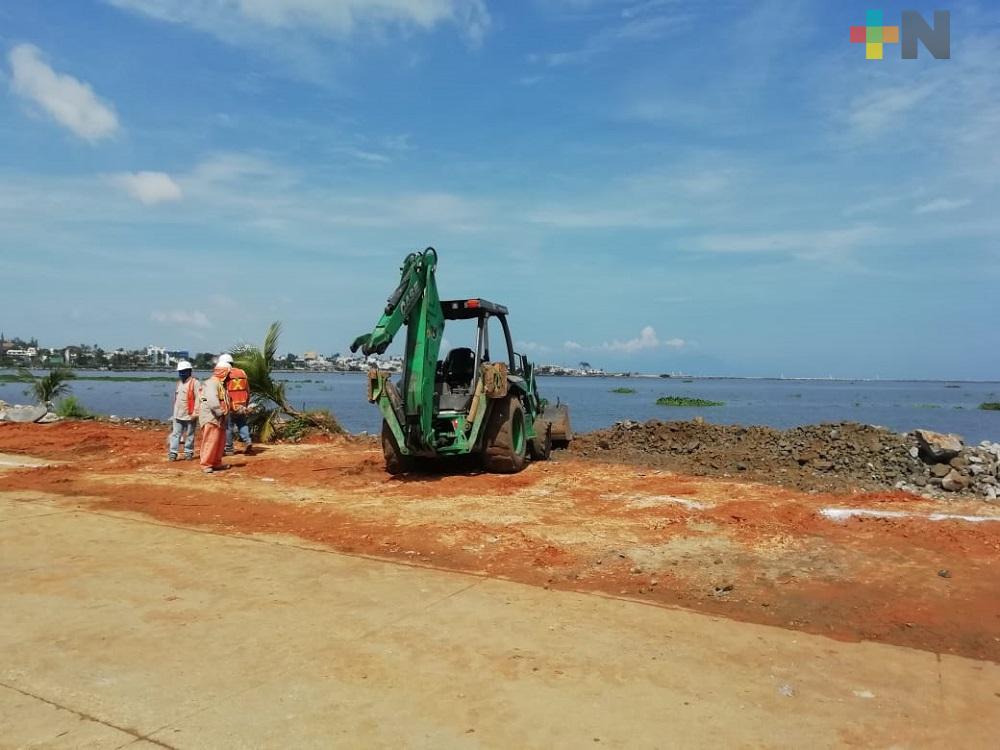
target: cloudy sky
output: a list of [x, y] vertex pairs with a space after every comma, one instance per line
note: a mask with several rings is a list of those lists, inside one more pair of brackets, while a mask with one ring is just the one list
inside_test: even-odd
[[[897, 44], [878, 62], [848, 41], [850, 25], [862, 23], [867, 3], [809, 1], [535, 0], [56, 0], [0, 6], [0, 328], [49, 346], [75, 342], [211, 350], [261, 336], [269, 320], [284, 321], [286, 349], [337, 352], [374, 324], [406, 252], [433, 244], [440, 252], [439, 286], [443, 297], [481, 296], [506, 303], [519, 346], [540, 361], [704, 374], [998, 378], [1000, 297], [1000, 13], [992, 2], [952, 4], [952, 60], [901, 60]], [[898, 23], [902, 6], [930, 14], [937, 2], [882, 3], [887, 23]]]

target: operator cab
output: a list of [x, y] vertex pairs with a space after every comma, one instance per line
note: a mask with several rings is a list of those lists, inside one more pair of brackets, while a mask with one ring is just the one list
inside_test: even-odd
[[436, 411], [467, 411], [474, 393], [476, 376], [483, 362], [496, 361], [491, 355], [488, 322], [491, 317], [498, 318], [502, 329], [507, 351], [506, 360], [511, 374], [516, 371], [514, 351], [506, 316], [508, 312], [506, 307], [483, 299], [443, 300], [441, 306], [445, 320], [466, 320], [475, 319], [477, 323], [477, 333], [476, 348], [458, 347], [451, 349], [443, 359], [438, 362], [435, 381]]

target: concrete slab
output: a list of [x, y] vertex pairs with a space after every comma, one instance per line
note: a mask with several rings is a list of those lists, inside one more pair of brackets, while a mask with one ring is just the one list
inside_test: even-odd
[[136, 741], [136, 736], [102, 723], [96, 720], [0, 685], [0, 748], [45, 748], [51, 750], [63, 750], [117, 748]]
[[[994, 664], [869, 643], [855, 644], [596, 596], [549, 591], [504, 581], [410, 567], [289, 545], [283, 540], [233, 538], [106, 514], [67, 511], [0, 525], [0, 684], [0, 726], [48, 748], [33, 730], [54, 707], [98, 721], [93, 747], [118, 747], [116, 730], [162, 747], [454, 747], [901, 746], [990, 747], [1000, 729], [1000, 668]], [[0, 521], [20, 512], [23, 506], [0, 493]], [[22, 716], [27, 694], [45, 702]]]

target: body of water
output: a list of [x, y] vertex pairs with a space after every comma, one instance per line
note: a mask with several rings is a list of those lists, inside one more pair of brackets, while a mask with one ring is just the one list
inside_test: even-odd
[[[570, 405], [573, 428], [581, 432], [609, 426], [618, 420], [689, 419], [699, 415], [711, 423], [768, 425], [781, 428], [823, 422], [852, 421], [880, 425], [902, 432], [921, 427], [960, 434], [969, 442], [1000, 439], [1000, 412], [979, 410], [979, 403], [1000, 401], [1000, 382], [867, 381], [621, 378], [588, 378], [542, 377], [538, 383], [543, 396], [553, 402], [558, 399]], [[351, 432], [379, 432], [381, 414], [366, 399], [366, 377], [359, 373], [280, 373], [291, 401], [296, 407], [329, 409]], [[102, 414], [165, 419], [170, 415], [174, 384], [163, 381], [118, 381], [74, 380], [71, 390], [89, 410]], [[668, 395], [684, 396], [724, 402], [724, 406], [697, 408], [658, 407], [656, 398]], [[23, 384], [0, 382], [0, 399], [12, 403], [26, 403]], [[146, 375], [150, 373], [79, 373], [88, 377]], [[612, 393], [617, 386], [635, 389], [633, 394]]]

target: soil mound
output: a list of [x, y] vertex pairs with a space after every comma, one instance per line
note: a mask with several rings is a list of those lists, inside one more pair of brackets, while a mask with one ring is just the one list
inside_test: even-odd
[[761, 426], [718, 425], [699, 421], [653, 421], [643, 423], [623, 421], [610, 428], [576, 436], [570, 450], [578, 456], [656, 467], [699, 476], [735, 476], [807, 490], [826, 491], [845, 491], [853, 489], [881, 490], [890, 487], [940, 495], [940, 481], [922, 457], [915, 434], [902, 434], [878, 427], [850, 422], [818, 424], [782, 430]]

